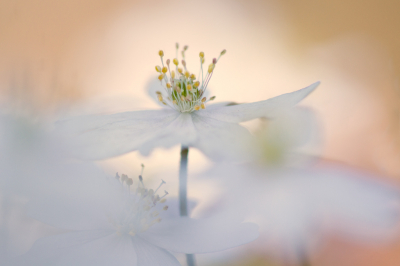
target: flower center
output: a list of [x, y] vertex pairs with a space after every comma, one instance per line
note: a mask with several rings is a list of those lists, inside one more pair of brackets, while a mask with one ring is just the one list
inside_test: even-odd
[[[159, 211], [166, 211], [169, 207], [166, 205], [162, 206], [166, 201], [165, 196], [169, 193], [165, 190], [165, 194], [161, 197], [156, 192], [166, 183], [163, 180], [156, 190], [148, 189], [144, 186], [142, 175], [139, 175], [139, 182], [136, 189], [132, 190], [133, 180], [123, 173], [120, 177], [118, 172], [115, 177], [117, 181], [121, 183], [122, 189], [122, 198], [123, 206], [114, 213], [114, 215], [108, 215], [109, 221], [115, 229], [118, 236], [127, 235], [134, 236], [149, 229], [154, 224], [161, 222], [161, 218], [159, 216]], [[142, 164], [142, 174], [144, 167]]]
[[188, 70], [186, 66], [185, 56], [185, 52], [188, 48], [188, 46], [184, 46], [181, 52], [182, 56], [182, 67], [179, 67], [178, 55], [179, 45], [176, 43], [176, 58], [173, 59], [173, 64], [176, 66], [174, 71], [170, 65], [170, 59], [166, 59], [166, 67], [164, 64], [164, 52], [160, 49], [159, 54], [163, 66], [155, 66], [156, 71], [160, 73], [158, 77], [165, 91], [165, 94], [159, 91], [156, 92], [159, 101], [168, 106], [182, 113], [197, 111], [201, 109], [205, 109], [205, 104], [209, 101], [215, 100], [215, 96], [208, 98], [205, 95], [206, 90], [214, 70], [216, 64], [219, 60], [221, 56], [225, 54], [227, 50], [223, 50], [218, 58], [214, 58], [212, 62], [209, 66], [205, 75], [204, 76], [203, 65], [205, 60], [203, 51], [199, 53], [200, 63], [199, 77], [197, 80], [195, 75]]

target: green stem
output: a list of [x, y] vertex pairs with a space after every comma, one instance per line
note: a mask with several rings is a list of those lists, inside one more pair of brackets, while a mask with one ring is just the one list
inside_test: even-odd
[[[187, 194], [187, 179], [188, 173], [187, 175], [188, 156], [189, 148], [182, 145], [181, 150], [181, 156], [179, 174], [179, 206], [180, 216], [185, 217], [189, 216], [188, 215]], [[189, 266], [195, 266], [195, 258], [193, 254], [186, 254], [186, 258], [187, 264]]]

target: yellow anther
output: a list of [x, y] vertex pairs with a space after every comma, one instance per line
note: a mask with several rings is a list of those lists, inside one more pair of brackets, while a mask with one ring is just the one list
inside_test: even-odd
[[196, 76], [193, 74], [191, 74], [190, 77], [190, 79], [194, 79], [192, 80], [196, 79]]
[[158, 100], [161, 102], [163, 102], [163, 98], [161, 94], [158, 94]]
[[181, 95], [181, 101], [184, 101], [185, 99], [183, 95]]
[[199, 55], [200, 58], [204, 58], [204, 52], [200, 52]]
[[215, 66], [214, 64], [210, 64], [208, 68], [208, 73], [210, 73], [214, 70]]
[[163, 73], [165, 74], [168, 70], [168, 68], [167, 67], [163, 67], [162, 70]]
[[187, 86], [187, 90], [191, 91], [192, 89], [192, 85], [188, 84]]
[[195, 105], [194, 109], [197, 111], [201, 108], [200, 107], [199, 105]]
[[160, 50], [158, 54], [159, 54], [160, 57], [163, 57], [164, 55], [164, 54], [163, 50]]
[[157, 72], [161, 72], [161, 67], [159, 66], [155, 66], [155, 68]]
[[175, 71], [172, 71], [171, 74], [171, 78], [174, 79], [175, 77]]
[[197, 88], [198, 86], [199, 88], [200, 83], [201, 82], [197, 81], [192, 85]]
[[186, 78], [189, 78], [190, 74], [187, 70], [184, 75], [185, 75]]
[[160, 91], [156, 91], [156, 93], [157, 95], [161, 95], [162, 93]]
[[174, 57], [173, 62], [177, 67], [179, 63], [177, 59], [175, 58]]
[[183, 69], [182, 68], [178, 68], [178, 72], [181, 74], [183, 74]]
[[171, 88], [171, 84], [168, 82], [167, 84], [166, 82], [166, 86], [169, 90]]
[[203, 103], [201, 103], [201, 108], [204, 109], [205, 109], [205, 104]]
[[225, 54], [226, 53], [226, 49], [224, 49], [220, 54], [221, 56]]
[[204, 103], [206, 101], [206, 97], [203, 97], [201, 101]]
[[201, 64], [204, 64], [205, 60], [204, 58], [201, 58]]
[[158, 78], [161, 82], [163, 80], [164, 76], [164, 74], [162, 74], [158, 76]]

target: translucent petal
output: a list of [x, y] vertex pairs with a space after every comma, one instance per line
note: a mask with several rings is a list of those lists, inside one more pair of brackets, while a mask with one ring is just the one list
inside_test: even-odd
[[216, 216], [211, 218], [203, 219], [198, 219], [182, 218], [174, 220], [164, 221], [152, 227], [147, 231], [142, 233], [140, 237], [158, 246], [174, 252], [191, 253], [199, 253], [214, 252], [223, 250], [244, 244], [254, 240], [258, 237], [258, 228], [255, 224], [247, 223], [239, 223], [234, 219], [230, 220], [229, 217]]
[[312, 92], [321, 82], [317, 82], [309, 86], [294, 92], [288, 93], [263, 101], [251, 103], [228, 106], [222, 106], [218, 108], [207, 109], [199, 111], [198, 114], [204, 117], [213, 118], [222, 121], [233, 123], [245, 122], [260, 117], [272, 118], [293, 107]]

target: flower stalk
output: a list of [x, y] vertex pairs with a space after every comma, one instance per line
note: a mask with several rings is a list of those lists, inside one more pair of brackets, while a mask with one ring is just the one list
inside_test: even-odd
[[[181, 150], [180, 170], [179, 171], [179, 205], [180, 217], [184, 217], [188, 216], [187, 191], [187, 174], [188, 156], [189, 148], [185, 146], [182, 145]], [[195, 259], [194, 254], [186, 254], [186, 258], [187, 264], [189, 266], [195, 266]]]

